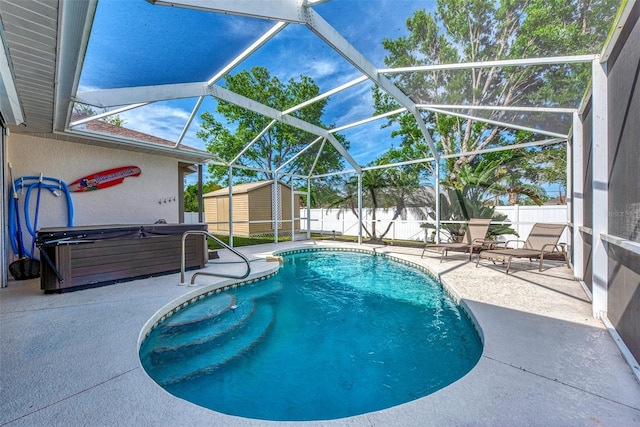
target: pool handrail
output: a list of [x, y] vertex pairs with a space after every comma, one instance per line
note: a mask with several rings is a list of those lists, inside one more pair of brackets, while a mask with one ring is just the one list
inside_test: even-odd
[[237, 255], [245, 262], [247, 269], [243, 275], [232, 275], [220, 273], [198, 272], [194, 273], [191, 279], [191, 282], [189, 286], [193, 286], [195, 282], [195, 278], [199, 275], [237, 279], [243, 279], [249, 276], [251, 272], [250, 262], [246, 256], [228, 245], [207, 231], [203, 230], [189, 230], [184, 232], [182, 237], [181, 252], [181, 272], [180, 285], [185, 285], [184, 276], [185, 275], [186, 263], [185, 244], [187, 236], [196, 234], [203, 235], [214, 240], [220, 245]]

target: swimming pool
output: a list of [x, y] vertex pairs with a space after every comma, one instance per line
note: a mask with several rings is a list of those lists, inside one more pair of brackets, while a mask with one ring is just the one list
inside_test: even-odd
[[375, 411], [411, 401], [434, 392], [464, 376], [477, 362], [482, 351], [482, 344], [473, 324], [437, 281], [421, 270], [400, 263], [388, 257], [367, 253], [315, 250], [284, 255], [284, 267], [273, 277], [216, 294], [189, 305], [157, 325], [141, 345], [140, 354], [143, 365], [151, 377], [170, 393], [199, 405], [227, 414], [266, 420], [293, 421], [333, 419]]

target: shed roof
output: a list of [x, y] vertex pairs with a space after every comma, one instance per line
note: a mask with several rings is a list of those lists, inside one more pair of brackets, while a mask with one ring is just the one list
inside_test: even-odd
[[[250, 183], [239, 184], [232, 187], [232, 194], [234, 195], [247, 193], [272, 184], [274, 180], [270, 180], [266, 181], [262, 181]], [[204, 198], [220, 196], [225, 196], [229, 194], [229, 188], [227, 187], [207, 193], [203, 195]], [[290, 189], [288, 185], [281, 183], [279, 184], [285, 186]]]

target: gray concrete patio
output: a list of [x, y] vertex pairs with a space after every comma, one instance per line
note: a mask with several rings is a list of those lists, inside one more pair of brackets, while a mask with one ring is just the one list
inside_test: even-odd
[[[138, 359], [138, 343], [141, 330], [156, 312], [175, 299], [214, 283], [215, 279], [199, 278], [197, 287], [178, 286], [179, 274], [170, 275], [63, 294], [43, 295], [38, 281], [10, 282], [8, 287], [0, 290], [0, 377], [1, 383], [0, 426], [109, 426], [184, 425], [247, 426], [291, 424], [351, 426], [500, 425], [574, 425], [625, 426], [640, 425], [640, 386], [603, 324], [592, 317], [588, 298], [569, 270], [560, 263], [550, 263], [539, 273], [535, 263], [519, 262], [512, 265], [512, 274], [506, 276], [501, 268], [484, 263], [479, 269], [462, 254], [454, 254], [441, 263], [439, 253], [428, 253], [423, 260], [418, 249], [385, 246], [376, 249], [429, 267], [472, 312], [484, 335], [484, 352], [477, 366], [462, 379], [431, 395], [393, 408], [346, 419], [304, 423], [280, 423], [231, 417], [202, 408], [168, 394], [147, 376]], [[331, 243], [313, 242], [297, 242], [241, 248], [252, 260], [253, 275], [258, 275], [275, 267], [263, 259], [273, 251], [306, 245], [326, 246]], [[226, 273], [242, 267], [236, 263], [224, 266]], [[230, 254], [222, 252], [219, 262], [232, 261]], [[219, 265], [209, 265], [206, 269], [220, 269]]]

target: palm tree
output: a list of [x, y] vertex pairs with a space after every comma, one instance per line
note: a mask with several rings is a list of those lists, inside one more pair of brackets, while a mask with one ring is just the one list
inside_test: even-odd
[[[472, 218], [490, 218], [494, 221], [499, 222], [504, 222], [508, 218], [506, 214], [496, 213], [494, 205], [487, 203], [487, 196], [482, 188], [477, 186], [467, 184], [461, 188], [447, 187], [443, 188], [440, 194], [440, 220], [445, 222], [441, 224], [441, 231], [448, 235], [450, 240], [455, 240], [457, 236], [463, 236], [467, 225], [463, 222], [467, 222]], [[488, 235], [489, 239], [502, 234], [509, 234], [518, 235], [516, 231], [508, 225], [498, 224], [493, 224], [489, 228]], [[422, 227], [428, 229], [435, 229], [435, 225], [431, 222], [421, 224]], [[429, 210], [429, 216], [432, 221], [436, 221], [435, 210]]]
[[[390, 231], [394, 221], [406, 213], [411, 212], [419, 218], [427, 219], [426, 206], [433, 204], [433, 193], [424, 189], [419, 183], [419, 177], [420, 171], [415, 168], [389, 168], [387, 169], [370, 169], [363, 172], [362, 177], [363, 205], [371, 209], [371, 219], [369, 229], [363, 220], [362, 224], [363, 228], [372, 241], [381, 241]], [[360, 219], [357, 210], [357, 177], [353, 177], [345, 186], [346, 194], [336, 205], [350, 209], [355, 216]], [[377, 209], [390, 210], [394, 212], [389, 224], [382, 233], [378, 234], [377, 225]]]

